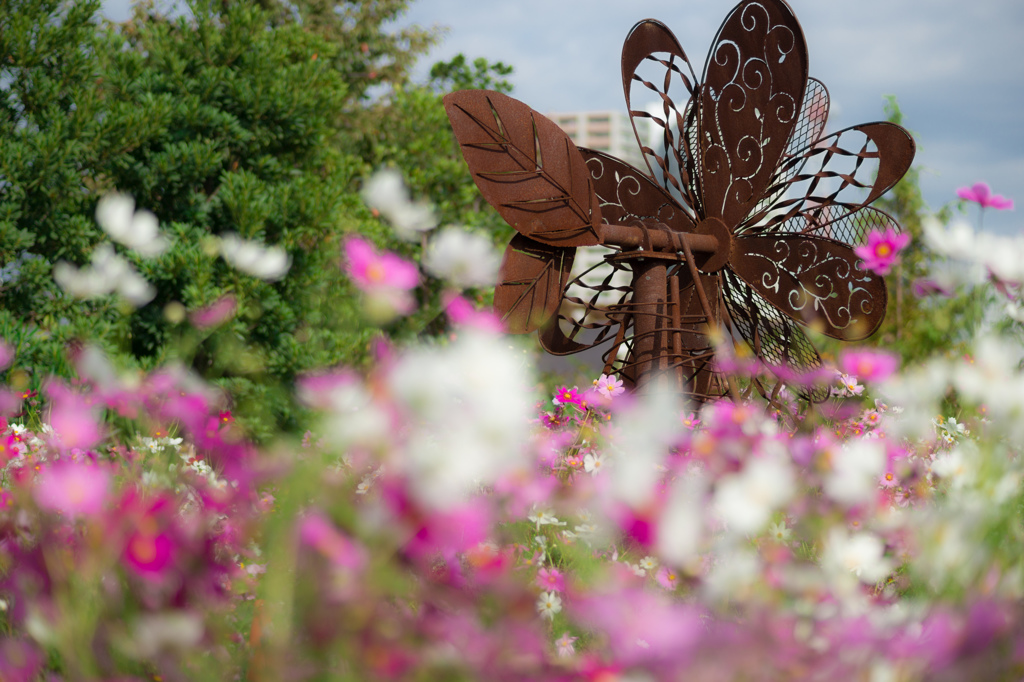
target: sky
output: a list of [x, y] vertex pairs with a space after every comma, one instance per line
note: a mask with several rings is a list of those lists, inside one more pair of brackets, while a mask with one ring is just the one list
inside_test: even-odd
[[[1007, 0], [789, 0], [808, 40], [810, 74], [825, 83], [833, 102], [829, 130], [884, 119], [885, 95], [895, 95], [904, 114], [904, 125], [915, 134], [918, 145], [916, 160], [927, 205], [934, 210], [955, 199], [956, 188], [987, 180], [993, 191], [1022, 203], [1018, 210], [984, 215], [984, 228], [1013, 235], [1024, 228], [1024, 53], [1024, 1]], [[657, 18], [672, 28], [699, 76], [712, 39], [734, 2], [722, 0], [414, 0], [403, 23], [447, 27], [443, 40], [424, 60], [425, 65], [462, 53], [471, 59], [481, 56], [514, 66], [513, 96], [541, 112], [624, 108], [619, 61], [622, 42], [632, 25], [645, 18]], [[969, 206], [965, 218], [978, 225], [978, 208]]]
[[[994, 192], [1024, 203], [1024, 5], [1020, 0], [789, 0], [808, 40], [810, 74], [825, 83], [833, 102], [828, 130], [884, 119], [885, 95], [895, 95], [918, 145], [916, 160], [925, 200], [932, 211], [956, 200], [955, 189], [981, 181], [989, 182]], [[622, 42], [630, 28], [643, 18], [656, 18], [670, 26], [699, 74], [716, 30], [735, 3], [725, 0], [411, 0], [409, 12], [395, 26], [416, 24], [445, 30], [440, 43], [422, 61], [417, 76], [424, 81], [430, 64], [461, 53], [471, 60], [480, 57], [513, 65], [513, 96], [541, 112], [624, 108], [619, 62]], [[1024, 206], [1014, 211], [985, 213], [984, 229], [1015, 235], [1024, 227]], [[103, 12], [114, 20], [127, 17], [128, 0], [107, 0]], [[965, 217], [977, 227], [980, 217], [976, 206], [968, 206]]]

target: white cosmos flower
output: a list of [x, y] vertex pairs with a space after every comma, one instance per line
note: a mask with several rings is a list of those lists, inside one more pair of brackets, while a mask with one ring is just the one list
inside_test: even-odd
[[154, 214], [145, 210], [135, 211], [135, 204], [133, 199], [125, 195], [114, 193], [103, 196], [98, 203], [96, 211], [96, 220], [104, 231], [114, 240], [128, 247], [146, 258], [162, 254], [168, 248], [167, 240], [160, 235], [158, 229], [158, 220]]
[[860, 439], [832, 451], [831, 456], [832, 469], [824, 481], [824, 492], [836, 501], [850, 506], [869, 501], [876, 493], [878, 478], [885, 472], [886, 462], [885, 446], [876, 440]]
[[274, 281], [282, 278], [288, 271], [291, 264], [290, 259], [284, 249], [277, 247], [268, 247], [258, 242], [243, 239], [232, 233], [228, 233], [220, 239], [220, 251], [225, 260], [235, 268], [245, 273], [267, 281]]
[[468, 330], [460, 333], [455, 341], [443, 347], [421, 347], [406, 353], [388, 373], [388, 385], [409, 424], [407, 446], [396, 455], [396, 467], [406, 473], [421, 501], [436, 508], [448, 508], [460, 502], [481, 485], [489, 485], [503, 474], [523, 465], [522, 432], [531, 418], [531, 369], [506, 341], [489, 334]]
[[755, 458], [749, 461], [741, 472], [724, 476], [719, 482], [715, 493], [714, 504], [719, 517], [726, 522], [731, 530], [744, 534], [756, 533], [763, 529], [770, 519], [773, 511], [790, 500], [795, 490], [795, 479], [791, 465], [781, 456], [769, 455]]
[[843, 574], [852, 574], [862, 582], [868, 584], [874, 584], [885, 578], [892, 569], [892, 562], [884, 557], [884, 544], [880, 538], [869, 532], [859, 532], [849, 536], [844, 529], [834, 528], [830, 534], [822, 558], [822, 566], [825, 571], [841, 578]]
[[423, 202], [412, 202], [400, 172], [393, 169], [383, 169], [374, 174], [365, 184], [361, 194], [369, 206], [377, 211], [390, 223], [399, 237], [407, 241], [416, 239], [419, 233], [428, 231], [437, 226], [437, 220], [430, 206]]
[[603, 468], [603, 459], [601, 455], [587, 454], [584, 458], [584, 468], [586, 472], [595, 475]]
[[500, 258], [489, 238], [457, 227], [446, 227], [431, 239], [423, 258], [424, 268], [433, 275], [446, 280], [458, 287], [463, 288], [494, 285], [500, 265]]
[[74, 297], [85, 299], [96, 298], [116, 292], [137, 307], [149, 302], [156, 294], [155, 289], [133, 269], [129, 262], [116, 253], [111, 243], [101, 243], [92, 253], [90, 266], [80, 269], [63, 261], [57, 263], [54, 268], [54, 278], [64, 291]]
[[556, 592], [545, 592], [540, 595], [536, 605], [537, 609], [541, 616], [552, 620], [556, 614], [562, 610], [562, 600]]

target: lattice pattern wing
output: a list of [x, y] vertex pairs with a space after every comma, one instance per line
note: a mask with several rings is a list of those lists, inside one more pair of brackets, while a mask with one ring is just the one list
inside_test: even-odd
[[[884, 231], [891, 227], [896, 233], [901, 233], [901, 228], [893, 217], [881, 210], [871, 207], [863, 207], [850, 213], [841, 207], [826, 207], [819, 210], [809, 210], [774, 226], [773, 231], [779, 233], [791, 233], [828, 238], [852, 246], [856, 246], [865, 243], [868, 235], [871, 231]], [[839, 218], [832, 218], [832, 213], [841, 214]]]
[[[686, 114], [688, 103], [693, 95], [696, 79], [692, 66], [674, 34], [661, 22], [648, 19], [636, 24], [626, 38], [622, 53], [622, 79], [626, 103], [636, 137], [647, 162], [651, 177], [669, 192], [680, 197], [688, 206], [695, 206], [697, 201], [691, 176], [694, 163], [693, 159], [687, 157], [687, 146], [684, 142]], [[638, 132], [637, 119], [647, 119], [654, 123], [658, 143], [652, 146]]]
[[705, 67], [704, 80], [698, 91], [699, 103], [697, 115], [699, 155], [697, 163], [705, 217], [720, 218], [728, 227], [736, 226], [756, 207], [768, 188], [800, 118], [808, 76], [806, 46], [802, 32], [788, 5], [780, 0], [747, 0], [738, 4], [726, 19], [712, 45]]
[[799, 172], [791, 174], [785, 189], [785, 196], [772, 206], [750, 216], [739, 228], [739, 232], [768, 232], [793, 231], [782, 226], [794, 218], [802, 217], [808, 225], [827, 226], [861, 210], [895, 185], [909, 168], [914, 156], [915, 146], [913, 139], [903, 128], [890, 123], [880, 122], [856, 126], [839, 131], [820, 140], [789, 159], [783, 165], [779, 175], [788, 175], [791, 168], [800, 168]]
[[771, 206], [785, 191], [796, 174], [802, 169], [804, 164], [792, 164], [787, 162], [801, 153], [808, 147], [813, 145], [822, 136], [828, 116], [830, 105], [828, 91], [818, 79], [809, 78], [799, 119], [791, 135], [779, 165], [764, 195], [753, 210], [755, 214]]
[[775, 235], [763, 237], [741, 237], [735, 240], [731, 260], [736, 275], [782, 313], [826, 335], [847, 341], [860, 340], [873, 334], [884, 318], [887, 299], [884, 278], [859, 268], [859, 259], [848, 246], [828, 239], [802, 235]]
[[[763, 362], [774, 368], [784, 368], [796, 374], [805, 374], [821, 369], [821, 359], [814, 347], [798, 325], [727, 269], [723, 274], [723, 299], [733, 327]], [[802, 391], [804, 396], [815, 401], [825, 400], [828, 394], [827, 389], [815, 388]]]
[[544, 329], [540, 337], [542, 346], [549, 352], [556, 355], [565, 355], [579, 352], [601, 344], [614, 337], [619, 326], [623, 321], [622, 308], [631, 295], [631, 271], [627, 265], [608, 261], [604, 256], [615, 252], [601, 247], [577, 250], [576, 267], [565, 289], [555, 322]]

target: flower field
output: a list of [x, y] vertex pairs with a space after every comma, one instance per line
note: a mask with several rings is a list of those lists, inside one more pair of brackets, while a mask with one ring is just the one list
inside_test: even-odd
[[[448, 335], [432, 342], [396, 342], [378, 336], [369, 368], [332, 367], [304, 374], [294, 385], [297, 399], [320, 416], [302, 440], [281, 436], [257, 448], [235, 421], [223, 394], [178, 363], [126, 374], [89, 344], [70, 349], [77, 380], [49, 380], [38, 395], [11, 385], [0, 391], [0, 680], [733, 680], [1017, 680], [1024, 674], [1024, 461], [1024, 377], [1014, 324], [1021, 317], [1022, 242], [932, 221], [924, 237], [947, 269], [920, 284], [920, 296], [941, 297], [947, 288], [970, 287], [991, 302], [966, 356], [936, 356], [908, 368], [884, 349], [846, 348], [820, 374], [791, 377], [770, 404], [743, 389], [769, 370], [723, 341], [719, 356], [738, 379], [734, 397], [703, 406], [682, 404], [675, 395], [630, 395], [615, 377], [599, 375], [588, 385], [547, 385], [538, 380], [532, 344], [502, 335], [500, 320], [457, 294], [493, 280], [498, 259], [470, 234], [449, 228], [425, 243], [433, 225], [393, 179], [383, 178], [366, 197], [410, 239], [424, 239], [430, 275], [448, 280]], [[348, 239], [339, 262], [362, 295], [367, 318], [382, 324], [413, 313], [419, 266], [356, 237]], [[85, 297], [114, 292], [141, 306], [148, 284], [110, 258], [59, 275], [67, 292]], [[97, 216], [110, 237], [142, 252], [162, 245], [155, 220], [113, 197]], [[225, 261], [251, 276], [273, 281], [290, 266], [280, 250], [231, 236], [218, 242]], [[865, 267], [892, 269], [907, 239], [880, 232], [864, 248]], [[190, 315], [195, 328], [217, 327], [234, 314], [235, 300], [225, 299]], [[3, 343], [0, 364], [9, 382], [19, 373], [19, 347]], [[795, 397], [812, 384], [830, 387], [828, 401], [810, 406]], [[987, 188], [973, 187], [969, 200], [996, 207]]]

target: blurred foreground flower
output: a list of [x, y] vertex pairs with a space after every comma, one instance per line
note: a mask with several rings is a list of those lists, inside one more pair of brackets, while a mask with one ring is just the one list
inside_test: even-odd
[[40, 472], [33, 492], [37, 503], [43, 509], [60, 512], [70, 517], [87, 516], [95, 516], [102, 512], [108, 499], [112, 478], [108, 470], [103, 466], [89, 463], [68, 461], [56, 463], [45, 468]]
[[275, 281], [283, 278], [290, 268], [290, 259], [284, 249], [277, 247], [267, 247], [258, 242], [243, 239], [234, 233], [229, 233], [220, 238], [220, 252], [224, 259], [231, 265], [242, 272], [267, 281]]
[[983, 208], [993, 208], [997, 210], [1011, 210], [1015, 207], [1013, 201], [1000, 195], [992, 194], [989, 185], [983, 182], [979, 182], [969, 187], [962, 187], [957, 190], [957, 196], [961, 199], [979, 204]]
[[889, 273], [892, 267], [900, 263], [899, 252], [910, 243], [910, 235], [898, 233], [892, 226], [888, 226], [884, 232], [873, 230], [867, 235], [867, 243], [854, 249], [855, 254], [864, 261], [864, 268], [880, 275], [885, 275]]
[[142, 306], [152, 300], [156, 294], [156, 290], [143, 278], [134, 269], [125, 259], [116, 253], [111, 243], [102, 243], [97, 246], [92, 254], [90, 267], [80, 269], [64, 261], [58, 262], [54, 267], [53, 276], [57, 283], [67, 293], [78, 298], [87, 299], [96, 298], [116, 292], [136, 307]]
[[388, 220], [399, 237], [408, 241], [416, 238], [418, 234], [431, 230], [437, 225], [437, 220], [430, 206], [424, 202], [412, 202], [399, 171], [391, 169], [384, 169], [375, 173], [365, 185], [362, 192], [363, 198], [369, 206]]
[[883, 351], [868, 349], [855, 349], [853, 350], [845, 350], [840, 357], [840, 369], [847, 375], [851, 375], [862, 381], [879, 382], [885, 380], [899, 368], [899, 360], [896, 355]]
[[128, 247], [145, 257], [153, 257], [166, 251], [168, 243], [158, 232], [158, 218], [152, 213], [145, 210], [135, 211], [135, 204], [133, 199], [125, 195], [113, 193], [100, 198], [96, 210], [96, 220], [105, 232], [114, 240]]
[[367, 240], [355, 236], [347, 238], [344, 245], [346, 272], [356, 286], [367, 295], [366, 309], [372, 319], [383, 322], [387, 321], [398, 315], [410, 313], [415, 307], [415, 301], [410, 292], [419, 284], [419, 272], [415, 264], [387, 251], [380, 252]]
[[487, 237], [455, 227], [446, 227], [432, 238], [423, 257], [424, 268], [431, 274], [461, 288], [492, 286], [496, 280], [500, 263], [500, 258], [491, 241]]

